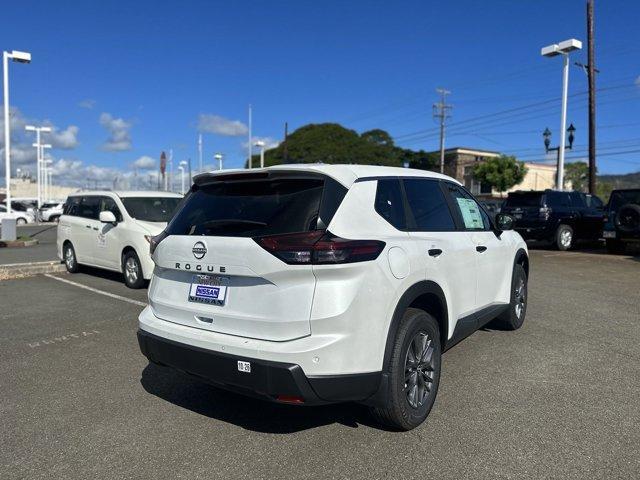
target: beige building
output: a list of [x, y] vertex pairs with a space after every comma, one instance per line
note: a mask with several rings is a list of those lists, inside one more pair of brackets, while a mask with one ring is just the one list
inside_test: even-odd
[[[476, 164], [487, 159], [501, 156], [500, 152], [463, 147], [456, 147], [445, 150], [445, 160], [444, 173], [460, 181], [472, 193], [477, 196], [490, 196], [499, 197], [501, 193], [494, 190], [488, 185], [483, 184], [474, 178], [473, 173]], [[526, 190], [542, 190], [555, 187], [556, 166], [536, 163], [525, 163], [527, 170], [524, 180], [519, 184], [507, 191]]]
[[[12, 198], [37, 198], [37, 184], [34, 179], [26, 178], [11, 179], [11, 194]], [[52, 201], [65, 200], [69, 194], [79, 191], [80, 189], [73, 187], [68, 187], [52, 185], [50, 194], [45, 200], [43, 192], [43, 201], [48, 201], [50, 198]], [[6, 189], [2, 188], [0, 191], [0, 200], [4, 200], [6, 196]]]

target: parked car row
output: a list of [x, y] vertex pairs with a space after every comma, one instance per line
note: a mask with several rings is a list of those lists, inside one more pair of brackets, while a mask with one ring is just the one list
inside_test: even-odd
[[518, 191], [509, 193], [505, 200], [488, 199], [482, 202], [487, 211], [492, 215], [502, 212], [509, 215], [514, 219], [514, 227], [525, 240], [542, 241], [561, 250], [572, 249], [578, 241], [594, 241], [602, 238], [606, 240], [607, 250], [612, 253], [624, 253], [627, 244], [640, 243], [640, 189], [613, 190], [608, 204], [604, 205], [598, 196], [575, 191], [559, 191], [548, 189], [543, 191]]

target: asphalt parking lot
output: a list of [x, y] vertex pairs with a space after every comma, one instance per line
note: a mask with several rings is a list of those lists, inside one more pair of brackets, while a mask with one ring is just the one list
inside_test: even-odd
[[77, 275], [56, 274], [0, 282], [0, 423], [1, 427], [0, 470], [2, 479], [27, 478], [400, 478], [638, 478], [640, 460], [640, 257], [532, 250], [528, 320], [519, 332], [480, 330], [445, 354], [439, 395], [429, 419], [420, 427], [408, 433], [385, 432], [373, 423], [364, 407], [352, 404], [310, 408], [277, 405], [222, 392], [164, 368], [148, 365], [136, 346], [136, 319], [146, 299], [146, 291], [127, 290], [118, 275], [91, 270]]

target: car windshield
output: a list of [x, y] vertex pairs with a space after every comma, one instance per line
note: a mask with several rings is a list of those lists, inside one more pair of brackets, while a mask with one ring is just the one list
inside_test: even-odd
[[517, 192], [513, 193], [509, 193], [508, 197], [505, 204], [506, 207], [536, 207], [540, 206], [542, 197], [542, 193], [538, 192]]
[[168, 222], [172, 217], [176, 209], [182, 198], [176, 197], [125, 197], [121, 199], [128, 214], [133, 218], [144, 221], [155, 222]]
[[640, 190], [631, 190], [627, 191], [614, 191], [611, 196], [610, 201], [610, 209], [615, 211], [624, 205], [630, 203], [640, 205]]
[[235, 182], [222, 182], [204, 186], [198, 189], [189, 196], [184, 206], [172, 221], [167, 229], [168, 234], [181, 235], [235, 236], [244, 237], [310, 231], [316, 228], [323, 190], [324, 180], [315, 179], [275, 179]]

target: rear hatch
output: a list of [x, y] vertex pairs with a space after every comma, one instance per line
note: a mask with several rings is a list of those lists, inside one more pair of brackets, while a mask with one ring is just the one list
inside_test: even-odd
[[180, 210], [157, 240], [153, 257], [157, 267], [149, 291], [150, 306], [158, 318], [196, 328], [245, 337], [277, 341], [284, 341], [310, 335], [310, 315], [316, 281], [310, 264], [288, 264], [259, 244], [260, 239], [298, 234], [310, 236], [322, 235], [348, 189], [329, 177], [311, 172], [279, 171], [237, 173], [224, 175], [200, 175]]
[[515, 192], [509, 193], [507, 199], [502, 208], [501, 213], [508, 214], [513, 217], [517, 228], [523, 228], [540, 226], [546, 220], [545, 216], [546, 208], [544, 204], [544, 192], [539, 192], [533, 191], [531, 192]]

